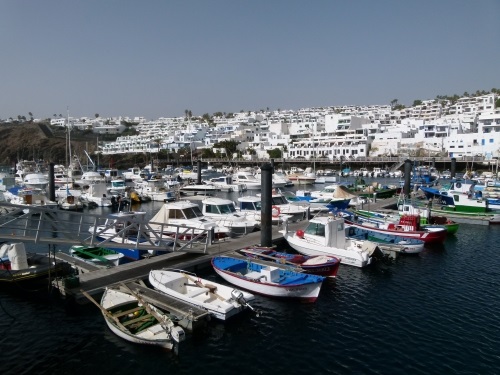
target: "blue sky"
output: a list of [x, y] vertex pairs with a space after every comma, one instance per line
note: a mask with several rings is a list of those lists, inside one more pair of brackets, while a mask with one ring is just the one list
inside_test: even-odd
[[297, 109], [316, 106], [389, 104], [395, 98], [400, 104], [411, 105], [415, 99], [432, 99], [439, 95], [451, 95], [500, 88], [500, 0], [424, 0], [420, 1], [380, 0], [339, 1], [335, 0], [296, 1], [292, 0], [136, 0], [2, 0], [0, 4], [0, 45], [1, 49], [0, 119], [31, 113], [38, 119], [68, 112], [73, 116], [119, 116], [142, 116], [149, 118], [183, 116], [186, 108], [196, 115], [266, 109]]

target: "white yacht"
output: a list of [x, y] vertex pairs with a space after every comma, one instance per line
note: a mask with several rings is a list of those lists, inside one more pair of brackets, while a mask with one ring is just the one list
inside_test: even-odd
[[45, 189], [49, 186], [49, 181], [48, 177], [41, 173], [28, 173], [30, 174], [26, 174], [23, 180], [23, 183], [25, 187], [32, 188]]
[[253, 232], [255, 229], [259, 227], [259, 222], [255, 219], [253, 214], [251, 215], [237, 211], [234, 202], [228, 199], [213, 197], [208, 197], [202, 201], [202, 212], [204, 215], [215, 219], [218, 225], [226, 228], [229, 230], [231, 237], [243, 235]]
[[[244, 196], [238, 198], [238, 204], [237, 211], [243, 213], [257, 221], [260, 227], [261, 224], [262, 210], [261, 198], [256, 196]], [[274, 210], [272, 214], [272, 224], [277, 225], [282, 223], [287, 220], [290, 220], [293, 216], [282, 213], [278, 210]]]
[[108, 196], [108, 192], [106, 182], [102, 181], [90, 181], [83, 185], [81, 194], [80, 195], [80, 200], [85, 203], [91, 202], [96, 204], [100, 207], [108, 207], [112, 206], [111, 196]]
[[260, 190], [261, 188], [261, 180], [256, 178], [254, 174], [250, 171], [242, 170], [243, 171], [238, 171], [234, 173], [232, 177], [234, 182], [237, 183], [241, 183], [246, 185], [247, 189], [252, 190]]
[[178, 201], [165, 203], [156, 214], [150, 219], [149, 224], [152, 229], [158, 234], [163, 237], [176, 237], [180, 240], [190, 240], [198, 236], [205, 237], [208, 230], [213, 230], [216, 238], [223, 238], [228, 236], [229, 232], [227, 228], [219, 227], [216, 221], [212, 218], [205, 216], [197, 204], [189, 201]]
[[216, 187], [221, 191], [228, 192], [243, 192], [247, 190], [246, 184], [242, 183], [235, 183], [231, 177], [233, 176], [225, 175], [220, 177], [211, 178], [208, 183]]

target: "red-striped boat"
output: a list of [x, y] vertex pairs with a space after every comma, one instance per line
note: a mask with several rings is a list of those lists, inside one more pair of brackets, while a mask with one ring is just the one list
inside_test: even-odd
[[350, 225], [362, 228], [366, 228], [379, 233], [387, 233], [405, 238], [414, 238], [419, 239], [427, 243], [442, 243], [445, 241], [447, 234], [446, 228], [442, 227], [430, 227], [422, 228], [420, 225], [420, 215], [402, 215], [398, 223], [387, 222], [387, 223], [365, 220], [365, 218], [358, 217], [358, 219], [354, 221], [345, 218], [345, 222]]

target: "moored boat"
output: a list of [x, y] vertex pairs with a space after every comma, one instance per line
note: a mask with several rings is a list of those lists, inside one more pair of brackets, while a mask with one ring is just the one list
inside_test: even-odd
[[400, 217], [399, 222], [383, 222], [375, 220], [371, 220], [358, 216], [356, 219], [352, 214], [350, 220], [346, 219], [346, 223], [352, 226], [364, 228], [382, 234], [392, 234], [400, 237], [409, 238], [414, 238], [422, 240], [426, 243], [442, 243], [445, 241], [447, 234], [446, 228], [439, 226], [427, 226], [426, 228], [422, 228], [420, 224], [420, 215], [404, 215]]
[[19, 243], [4, 243], [0, 248], [0, 282], [11, 283], [34, 281], [48, 278], [50, 276], [55, 277], [66, 276], [72, 273], [71, 266], [67, 263], [51, 258], [50, 254], [36, 253], [27, 253], [23, 242]]
[[128, 341], [139, 344], [156, 345], [168, 349], [172, 349], [175, 343], [182, 341], [185, 337], [184, 332], [180, 326], [175, 326], [171, 319], [165, 314], [154, 306], [144, 301], [135, 293], [107, 287], [102, 297], [100, 305], [106, 323], [112, 332], [118, 336]]
[[356, 240], [346, 238], [345, 231], [345, 224], [343, 218], [330, 215], [316, 217], [310, 220], [305, 230], [290, 231], [286, 228], [282, 231], [285, 239], [294, 250], [305, 255], [330, 255], [340, 258], [343, 264], [359, 267], [369, 266], [380, 251], [373, 242], [365, 240]]
[[370, 228], [364, 228], [357, 226], [346, 225], [346, 236], [351, 239], [360, 240], [368, 240], [375, 243], [383, 252], [394, 252], [404, 254], [414, 254], [422, 252], [424, 249], [425, 242], [423, 240], [411, 238], [405, 238], [388, 233], [382, 233], [370, 230]]
[[328, 277], [336, 277], [341, 260], [334, 256], [324, 255], [308, 256], [300, 254], [295, 254], [276, 251], [274, 248], [253, 246], [239, 250], [240, 253], [251, 258], [270, 260], [280, 264], [285, 264], [293, 267], [295, 271], [308, 273]]
[[318, 297], [322, 283], [325, 278], [321, 276], [295, 272], [277, 267], [263, 265], [249, 259], [240, 259], [224, 256], [213, 257], [211, 262], [213, 267], [217, 274], [230, 283], [237, 286], [259, 294], [274, 297], [291, 298], [298, 299], [304, 302], [314, 302]]
[[254, 295], [225, 285], [206, 280], [182, 270], [151, 270], [149, 274], [149, 281], [152, 286], [159, 291], [171, 297], [206, 310], [214, 317], [221, 320], [226, 320], [251, 307], [248, 302], [254, 300]]
[[70, 255], [81, 260], [94, 265], [98, 267], [103, 267], [107, 268], [119, 265], [121, 260], [124, 258], [124, 254], [114, 250], [101, 247], [96, 247], [77, 245], [73, 245], [69, 250]]

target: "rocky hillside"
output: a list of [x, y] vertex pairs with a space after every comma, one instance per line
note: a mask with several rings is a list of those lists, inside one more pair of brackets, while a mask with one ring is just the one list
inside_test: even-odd
[[[46, 124], [38, 124], [27, 122], [16, 124], [0, 124], [0, 164], [7, 166], [14, 166], [18, 160], [43, 160], [57, 164], [66, 164], [67, 146], [66, 133], [64, 130], [53, 128]], [[86, 164], [87, 159], [84, 150], [93, 155], [97, 147], [97, 137], [94, 133], [73, 131], [71, 134], [71, 146], [72, 154], [78, 155], [81, 161]], [[103, 158], [102, 162], [108, 163], [109, 161]]]

